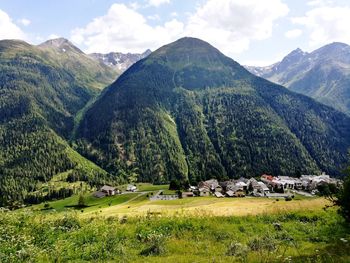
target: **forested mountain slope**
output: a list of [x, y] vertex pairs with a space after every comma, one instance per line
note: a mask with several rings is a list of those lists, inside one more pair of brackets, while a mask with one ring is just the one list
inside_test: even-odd
[[11, 40], [0, 41], [0, 205], [12, 200], [23, 200], [31, 191], [36, 190], [37, 182], [46, 182], [56, 174], [67, 171], [83, 174], [92, 178], [107, 176], [105, 171], [88, 161], [72, 150], [64, 139], [69, 138], [73, 130], [75, 115], [104, 87], [111, 83], [116, 77], [114, 71], [107, 67], [96, 62], [87, 56], [65, 39], [58, 39], [49, 41], [39, 46], [33, 46], [21, 41]]
[[347, 116], [302, 95], [297, 94], [254, 75], [207, 43], [193, 38], [184, 38], [159, 49], [144, 59], [136, 63], [117, 79], [85, 114], [78, 131], [78, 146], [81, 153], [114, 175], [137, 177], [139, 181], [166, 182], [174, 178], [195, 181], [215, 177], [220, 179], [229, 177], [258, 175], [264, 173], [295, 175], [299, 173], [314, 173], [322, 170], [335, 175], [346, 162], [346, 154], [350, 144], [350, 120]]

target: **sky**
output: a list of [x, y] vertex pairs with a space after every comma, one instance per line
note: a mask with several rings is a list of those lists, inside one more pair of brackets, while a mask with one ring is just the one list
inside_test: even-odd
[[309, 52], [329, 43], [338, 41], [350, 44], [350, 1], [346, 0], [134, 0], [130, 1], [122, 0], [41, 0], [30, 1], [26, 0], [0, 0], [0, 39], [20, 39], [33, 44], [38, 44], [52, 38], [63, 37], [67, 38], [86, 53], [98, 52], [102, 53], [115, 52], [125, 52], [140, 53], [148, 49], [155, 50], [163, 45], [185, 36], [195, 37], [205, 40], [233, 59], [244, 65], [266, 66], [280, 60], [291, 51], [298, 48]]

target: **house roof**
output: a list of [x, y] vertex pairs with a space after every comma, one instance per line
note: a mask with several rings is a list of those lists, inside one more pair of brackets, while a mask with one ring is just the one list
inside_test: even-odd
[[231, 197], [234, 196], [234, 192], [230, 190], [226, 192], [226, 195], [231, 196]]
[[105, 186], [101, 187], [101, 191], [115, 191], [115, 189], [117, 188], [113, 187], [107, 185], [103, 185]]
[[247, 184], [241, 181], [240, 181], [236, 183], [236, 186], [243, 186], [241, 187], [247, 186]]
[[219, 192], [216, 192], [214, 193], [216, 197], [224, 197], [224, 195], [223, 194]]
[[270, 189], [262, 182], [258, 182], [258, 183], [260, 186], [262, 190], [267, 191]]

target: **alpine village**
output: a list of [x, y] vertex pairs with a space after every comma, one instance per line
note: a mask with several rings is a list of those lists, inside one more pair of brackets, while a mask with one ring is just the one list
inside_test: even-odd
[[0, 263], [43, 262], [168, 262], [206, 262], [210, 263], [233, 262], [297, 262], [301, 263], [350, 262], [350, 28], [350, 6], [347, 1], [235, 0], [211, 0], [189, 1], [162, 0], [40, 1], [0, 1]]

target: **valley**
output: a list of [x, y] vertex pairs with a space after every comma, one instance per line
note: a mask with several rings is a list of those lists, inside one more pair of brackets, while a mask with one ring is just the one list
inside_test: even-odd
[[[321, 99], [293, 85], [298, 82], [312, 89], [310, 82], [318, 73], [306, 81], [285, 78], [280, 74], [293, 74], [284, 70], [303, 62], [305, 57], [319, 57], [323, 54], [347, 54], [348, 46], [332, 44], [309, 54], [298, 49], [279, 63], [267, 68], [245, 68], [210, 44], [198, 38], [184, 37], [150, 52], [123, 54], [119, 52], [86, 54], [67, 39], [59, 38], [32, 45], [20, 40], [0, 40], [0, 262], [242, 262], [350, 262], [349, 198], [350, 188], [349, 152], [350, 146], [350, 119], [346, 107], [338, 102], [337, 84]], [[308, 64], [306, 76], [318, 65]], [[320, 70], [328, 72], [333, 63]]]

